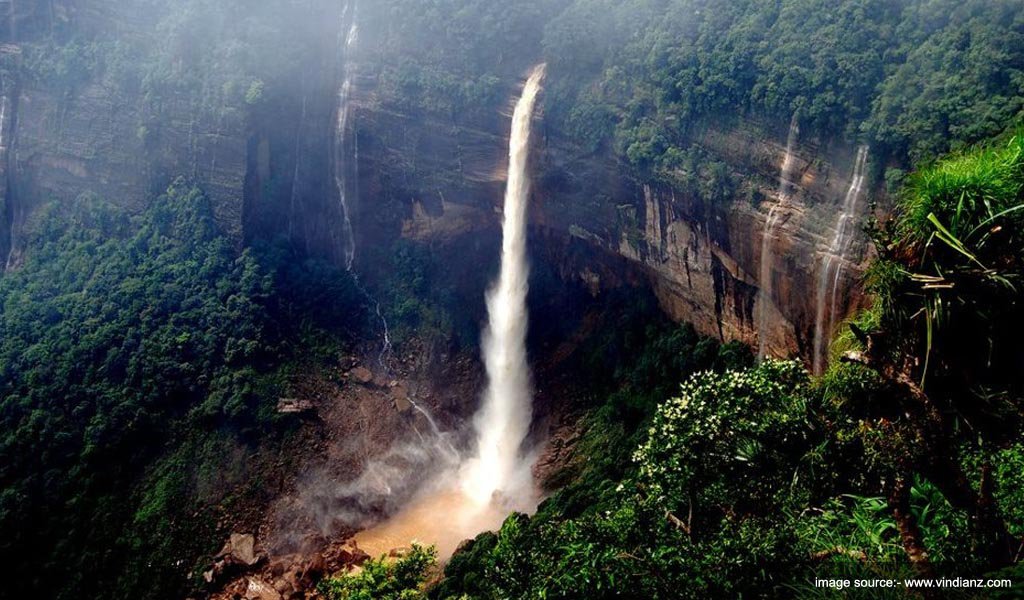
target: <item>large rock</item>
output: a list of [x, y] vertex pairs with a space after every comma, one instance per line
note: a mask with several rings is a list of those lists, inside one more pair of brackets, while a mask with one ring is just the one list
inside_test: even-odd
[[277, 412], [284, 414], [292, 414], [306, 412], [313, 410], [314, 408], [312, 401], [304, 399], [286, 398], [279, 398], [277, 405]]
[[374, 377], [373, 373], [365, 367], [360, 366], [353, 369], [350, 373], [351, 378], [358, 383], [365, 385], [370, 383], [373, 381]]
[[262, 557], [255, 552], [255, 537], [251, 534], [246, 534], [232, 533], [229, 539], [221, 550], [217, 555], [228, 561], [247, 566], [254, 566]]
[[246, 590], [244, 596], [245, 600], [282, 600], [281, 594], [273, 585], [266, 582], [261, 579], [255, 578], [249, 578]]

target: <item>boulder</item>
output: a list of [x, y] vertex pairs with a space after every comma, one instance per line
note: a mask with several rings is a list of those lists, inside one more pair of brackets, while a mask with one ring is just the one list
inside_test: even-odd
[[346, 547], [341, 550], [340, 557], [342, 563], [348, 565], [361, 565], [371, 558], [369, 554], [359, 548], [353, 542], [352, 545]]
[[275, 587], [257, 578], [249, 578], [244, 596], [245, 600], [282, 600], [282, 596]]
[[246, 566], [253, 566], [262, 558], [255, 553], [255, 537], [251, 534], [246, 534], [232, 533], [225, 545], [218, 554], [216, 558], [222, 558], [227, 562], [237, 563]]
[[323, 577], [327, 572], [326, 560], [322, 554], [316, 553], [309, 558], [305, 563], [298, 578], [297, 587], [303, 589], [312, 589]]
[[357, 382], [364, 385], [370, 383], [374, 377], [372, 372], [365, 367], [360, 366], [353, 369], [350, 373], [351, 377]]
[[279, 398], [277, 405], [277, 413], [290, 414], [306, 412], [314, 409], [314, 405], [310, 400], [289, 398]]
[[274, 589], [283, 597], [288, 597], [293, 593], [294, 589], [291, 583], [283, 579], [276, 579], [273, 585]]

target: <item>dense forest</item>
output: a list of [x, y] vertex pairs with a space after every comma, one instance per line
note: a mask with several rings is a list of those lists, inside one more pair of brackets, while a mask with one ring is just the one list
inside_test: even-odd
[[269, 247], [237, 253], [213, 222], [208, 201], [201, 192], [179, 180], [143, 214], [133, 218], [100, 199], [86, 196], [71, 206], [55, 206], [43, 217], [24, 266], [0, 279], [3, 413], [3, 501], [0, 516], [3, 561], [23, 574], [8, 591], [17, 595], [47, 590], [75, 597], [148, 597], [182, 585], [169, 579], [184, 560], [206, 554], [218, 515], [263, 494], [257, 482], [240, 485], [257, 467], [237, 458], [243, 448], [277, 447], [291, 425], [273, 410], [292, 370], [336, 354], [346, 335], [366, 327], [365, 309], [346, 274], [323, 264], [297, 262], [288, 251]]
[[[506, 159], [507, 114], [527, 68], [545, 61], [548, 73], [535, 122], [534, 151], [568, 154], [579, 178], [606, 188], [566, 212], [611, 231], [612, 244], [545, 211], [562, 200], [546, 186], [531, 219], [530, 356], [538, 390], [536, 435], [551, 423], [571, 421], [574, 441], [540, 483], [544, 498], [532, 514], [517, 512], [443, 557], [429, 544], [318, 572], [306, 589], [267, 598], [390, 599], [919, 597], [908, 589], [836, 589], [815, 581], [977, 577], [1013, 583], [948, 597], [1016, 597], [1024, 583], [1024, 316], [1024, 7], [1015, 0], [553, 0], [189, 1], [56, 0], [47, 10], [14, 6], [0, 52], [0, 248], [9, 255], [0, 272], [0, 560], [14, 576], [0, 586], [0, 598], [214, 598], [229, 581], [208, 577], [228, 534], [266, 531], [270, 507], [312, 472], [308, 462], [330, 440], [359, 458], [370, 452], [331, 439], [328, 419], [281, 410], [280, 403], [314, 387], [327, 396], [364, 388], [410, 403], [412, 387], [385, 359], [456, 377], [437, 386], [478, 394], [487, 282], [497, 269], [501, 190], [486, 180], [483, 206], [445, 195], [447, 182], [506, 177], [503, 165], [480, 177], [464, 164], [489, 143]], [[866, 210], [853, 225], [873, 249], [851, 265], [853, 308], [830, 345], [828, 370], [812, 377], [804, 351], [762, 360], [719, 323], [678, 323], [667, 317], [642, 212], [652, 185], [676, 203], [709, 207], [693, 225], [690, 252], [709, 255], [715, 313], [729, 294], [750, 311], [757, 291], [735, 240], [762, 235], [753, 229], [716, 239], [731, 209], [767, 214], [779, 173], [770, 149], [745, 163], [705, 142], [706, 131], [743, 131], [772, 149], [798, 123], [807, 172], [844, 177], [843, 152], [870, 146]], [[440, 409], [440, 428], [471, 424], [470, 398]], [[354, 268], [339, 260], [342, 221], [361, 244]], [[613, 166], [621, 186], [583, 169], [587, 161]], [[122, 116], [130, 131], [102, 131], [103, 145], [80, 142]], [[346, 122], [345, 61], [352, 61], [353, 116]], [[545, 158], [533, 157], [541, 185], [559, 178]], [[358, 356], [373, 369], [359, 385], [349, 373]], [[145, 180], [142, 191], [116, 180], [118, 169]], [[336, 163], [349, 159], [356, 184], [345, 186]], [[139, 162], [97, 166], [121, 151]], [[332, 137], [349, 135], [354, 140], [348, 157]], [[376, 410], [352, 404], [353, 424]], [[438, 431], [426, 401], [413, 407]], [[647, 228], [671, 228], [660, 212]], [[457, 158], [433, 164], [451, 145]]]
[[902, 161], [928, 159], [952, 147], [1000, 133], [1024, 110], [1022, 95], [1022, 14], [1014, 2], [911, 2], [798, 0], [768, 3], [752, 1], [673, 1], [540, 0], [509, 5], [489, 2], [422, 2], [393, 0], [376, 4], [367, 26], [385, 31], [387, 50], [395, 55], [382, 74], [387, 100], [463, 116], [486, 103], [515, 48], [539, 46], [553, 73], [544, 123], [590, 149], [609, 144], [635, 166], [669, 175], [678, 168], [691, 130], [703, 122], [760, 116], [786, 124], [795, 113], [809, 130], [870, 143], [877, 151]]

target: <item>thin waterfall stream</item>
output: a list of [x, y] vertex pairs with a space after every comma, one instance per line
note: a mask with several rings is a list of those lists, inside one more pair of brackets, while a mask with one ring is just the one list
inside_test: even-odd
[[782, 165], [780, 170], [778, 200], [769, 210], [763, 230], [759, 274], [758, 353], [759, 360], [765, 358], [769, 352], [769, 337], [770, 307], [774, 306], [773, 289], [774, 265], [774, 254], [772, 242], [779, 219], [779, 211], [787, 206], [792, 194], [791, 172], [795, 161], [794, 148], [799, 132], [797, 116], [795, 113], [790, 122]]
[[[343, 243], [343, 257], [346, 270], [351, 271], [355, 255], [355, 242], [348, 195], [347, 162], [350, 154], [349, 147], [349, 126], [350, 100], [353, 83], [353, 73], [351, 56], [358, 39], [357, 5], [354, 0], [344, 10], [342, 16], [342, 31], [346, 32], [341, 47], [343, 57], [341, 81], [337, 96], [338, 102], [336, 111], [335, 134], [335, 152], [334, 177], [341, 207]], [[348, 29], [344, 28], [345, 19], [350, 19]]]
[[856, 232], [855, 223], [858, 213], [858, 203], [863, 186], [868, 156], [868, 147], [862, 145], [858, 149], [849, 187], [845, 196], [837, 221], [833, 238], [824, 257], [824, 262], [820, 270], [817, 290], [813, 366], [814, 373], [820, 374], [827, 365], [828, 344], [834, 328], [837, 315], [838, 290], [841, 277], [849, 260], [848, 254], [852, 247]]

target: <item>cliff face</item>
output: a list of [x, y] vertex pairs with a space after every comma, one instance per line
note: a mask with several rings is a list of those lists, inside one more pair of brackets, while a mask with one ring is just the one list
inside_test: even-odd
[[[78, 2], [55, 0], [49, 3], [11, 3], [15, 10], [8, 14], [4, 49], [9, 59], [5, 80], [10, 82], [3, 95], [11, 109], [6, 178], [9, 225], [16, 232], [24, 228], [24, 219], [45, 200], [67, 201], [89, 191], [135, 211], [150, 193], [176, 175], [186, 175], [201, 183], [213, 201], [218, 218], [236, 235], [241, 209], [240, 199], [245, 170], [245, 124], [241, 111], [204, 108], [197, 99], [183, 94], [164, 98], [158, 113], [152, 113], [136, 90], [126, 89], [107, 73], [81, 73], [73, 86], [48, 82], [29, 76], [24, 64], [30, 51], [54, 59], [57, 52], [48, 49], [55, 30], [74, 30], [74, 35], [124, 41], [154, 34], [156, 11], [147, 11], [141, 4], [101, 0]], [[146, 130], [144, 124], [159, 122], [159, 128]], [[15, 233], [15, 256], [19, 250]]]
[[[257, 74], [265, 57], [253, 53], [252, 20], [263, 18], [198, 3], [179, 15], [170, 7], [118, 0], [52, 0], [46, 3], [10, 2], [11, 10], [0, 18], [0, 56], [4, 57], [0, 103], [4, 110], [0, 148], [0, 188], [3, 205], [0, 239], [0, 266], [17, 267], [24, 232], [31, 228], [31, 217], [46, 201], [66, 202], [89, 192], [134, 212], [177, 177], [185, 177], [206, 191], [222, 229], [239, 242], [285, 235], [311, 252], [330, 256], [334, 251], [331, 230], [337, 221], [335, 203], [329, 200], [328, 156], [332, 135], [324, 126], [332, 118], [338, 57], [336, 32], [320, 24], [338, 19], [339, 6], [326, 0], [302, 3], [301, 20], [281, 26], [280, 36], [298, 39], [286, 74], [262, 95], [247, 94], [247, 89], [263, 92], [263, 82], [252, 75], [238, 75], [248, 63]], [[213, 18], [224, 22], [209, 24], [222, 38], [214, 48], [191, 46], [212, 36], [196, 27]], [[222, 71], [210, 69], [203, 52], [222, 52], [213, 61], [236, 61]], [[299, 35], [303, 26], [320, 34]]]
[[[558, 263], [560, 274], [584, 283], [596, 297], [606, 288], [622, 285], [650, 285], [665, 311], [676, 320], [691, 322], [704, 334], [758, 346], [760, 313], [765, 302], [767, 349], [775, 356], [799, 355], [811, 359], [820, 269], [838, 221], [838, 211], [851, 178], [856, 149], [846, 143], [816, 140], [797, 140], [791, 198], [776, 211], [779, 217], [768, 244], [772, 254], [772, 295], [762, 299], [759, 277], [765, 223], [769, 209], [780, 201], [779, 180], [787, 131], [763, 123], [745, 122], [724, 126], [709, 125], [694, 132], [693, 143], [728, 166], [735, 182], [733, 196], [725, 203], [709, 203], [694, 194], [664, 183], [644, 183], [607, 153], [584, 153], [571, 141], [547, 133], [542, 117], [535, 126], [543, 133], [534, 150], [534, 186], [531, 209], [532, 234], [544, 245], [543, 258]], [[468, 123], [386, 107], [375, 94], [372, 77], [365, 77], [358, 98], [357, 116], [364, 203], [388, 197], [402, 221], [377, 235], [397, 235], [437, 243], [474, 231], [492, 233], [500, 218], [508, 122], [502, 107], [494, 107], [495, 120]], [[861, 301], [857, 281], [866, 245], [858, 243], [841, 273], [838, 315], [845, 315]], [[510, 97], [517, 92], [510, 81]]]
[[[24, 57], [63, 31], [149, 47], [159, 45], [159, 14], [123, 0], [54, 0], [46, 5], [13, 2], [5, 27], [0, 23], [5, 70], [0, 97], [0, 267], [17, 268], [23, 236], [37, 207], [49, 200], [68, 201], [88, 191], [135, 211], [175, 176], [188, 176], [208, 193], [221, 226], [242, 244], [282, 237], [311, 254], [341, 260], [344, 237], [336, 173], [346, 168], [358, 269], [372, 274], [374, 249], [384, 251], [399, 236], [434, 244], [477, 238], [469, 247], [499, 250], [497, 237], [506, 165], [509, 106], [499, 103], [467, 115], [444, 116], [389, 103], [380, 92], [372, 35], [359, 40], [355, 56], [345, 56], [344, 37], [354, 13], [334, 3], [316, 0], [307, 13], [311, 32], [286, 64], [297, 67], [259, 102], [248, 106], [240, 94], [214, 93], [211, 99], [182, 91], [164, 94], [157, 104], [106, 69], [90, 73], [72, 86], [59, 86], [25, 75]], [[688, 189], [667, 183], [647, 183], [607, 152], [587, 152], [545, 127], [542, 115], [537, 124], [531, 222], [544, 259], [554, 262], [563, 277], [581, 281], [594, 294], [622, 284], [649, 286], [672, 318], [693, 323], [702, 333], [757, 346], [763, 309], [767, 347], [776, 356], [812, 352], [819, 274], [854, 163], [855, 148], [834, 140], [796, 140], [794, 167], [795, 194], [781, 209], [767, 247], [772, 251], [771, 297], [759, 293], [762, 244], [768, 210], [777, 203], [786, 132], [781, 125], [741, 121], [694, 128], [691, 143], [726, 166], [734, 183], [726, 201], [710, 203]], [[348, 151], [340, 156], [335, 139], [342, 73], [346, 59], [354, 71]], [[839, 278], [841, 289], [855, 289], [863, 243]], [[197, 85], [200, 90], [229, 89], [213, 72]], [[859, 300], [856, 293], [841, 295], [837, 313], [844, 316]], [[514, 99], [520, 82], [510, 76], [502, 84], [502, 97]], [[466, 255], [466, 265], [492, 261]], [[338, 30], [314, 25], [338, 21]]]

